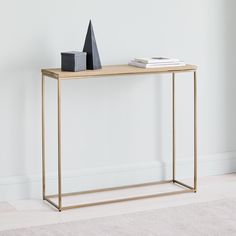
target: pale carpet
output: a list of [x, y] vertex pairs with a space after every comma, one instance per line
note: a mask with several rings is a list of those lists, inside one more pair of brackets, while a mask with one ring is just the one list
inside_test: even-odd
[[142, 236], [174, 236], [193, 236], [197, 235], [216, 236], [225, 236], [236, 235], [236, 199], [225, 199], [216, 201], [203, 203], [199, 203], [176, 207], [166, 208], [143, 212], [109, 217], [98, 218], [87, 220], [57, 224], [47, 225], [35, 227], [5, 231], [0, 232], [0, 236], [72, 236]]

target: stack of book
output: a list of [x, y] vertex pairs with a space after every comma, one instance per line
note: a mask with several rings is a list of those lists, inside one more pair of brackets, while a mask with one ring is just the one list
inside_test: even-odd
[[161, 57], [152, 57], [150, 58], [136, 58], [130, 61], [129, 64], [129, 65], [142, 68], [155, 68], [168, 67], [185, 66], [186, 64], [178, 59], [167, 58]]

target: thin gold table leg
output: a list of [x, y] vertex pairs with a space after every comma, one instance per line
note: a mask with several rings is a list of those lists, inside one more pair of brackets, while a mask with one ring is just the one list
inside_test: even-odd
[[197, 75], [195, 70], [194, 72], [194, 192], [197, 192], [197, 154], [198, 156], [197, 151]]
[[175, 168], [176, 170], [176, 157], [175, 152], [176, 154], [175, 136], [175, 73], [172, 73], [172, 163], [173, 161], [172, 166], [173, 164], [172, 169], [173, 167], [172, 172], [172, 177], [174, 183], [175, 181], [175, 177], [176, 173]]
[[42, 75], [42, 190], [43, 200], [45, 200], [46, 190], [45, 172], [45, 78], [43, 74]]
[[58, 207], [60, 212], [62, 208], [62, 180], [61, 182], [62, 177], [61, 172], [61, 81], [59, 77], [57, 81], [58, 97]]

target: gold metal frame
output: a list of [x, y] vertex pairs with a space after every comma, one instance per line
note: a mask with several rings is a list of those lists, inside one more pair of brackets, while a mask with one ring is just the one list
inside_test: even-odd
[[[42, 72], [42, 187], [43, 199], [60, 211], [74, 208], [92, 206], [111, 203], [121, 202], [125, 201], [143, 199], [155, 197], [165, 196], [184, 193], [197, 191], [197, 79], [196, 70], [188, 70], [194, 73], [193, 81], [194, 79], [194, 140], [194, 183], [193, 187], [181, 182], [181, 181], [176, 180], [176, 129], [175, 118], [176, 111], [175, 96], [176, 93], [175, 88], [175, 72], [168, 72], [172, 74], [172, 165], [172, 178], [171, 180], [130, 185], [108, 188], [91, 190], [71, 193], [62, 193], [62, 184], [61, 147], [62, 144], [61, 141], [61, 78], [59, 77], [55, 78], [46, 73]], [[58, 193], [54, 195], [46, 195], [46, 184], [45, 161], [45, 76], [48, 76], [57, 80], [57, 88], [58, 122]], [[172, 183], [180, 186], [186, 188], [182, 190], [162, 193], [127, 197], [125, 198], [114, 199], [101, 201], [97, 202], [85, 203], [77, 205], [66, 206], [62, 207], [62, 197], [68, 196], [85, 194], [108, 191], [138, 187], [149, 186], [164, 183]], [[58, 203], [56, 203], [51, 199], [58, 198]], [[185, 72], [184, 70], [179, 72]]]

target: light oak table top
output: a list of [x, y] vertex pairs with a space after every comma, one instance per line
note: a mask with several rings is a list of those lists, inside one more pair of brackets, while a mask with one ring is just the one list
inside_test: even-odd
[[197, 67], [198, 66], [186, 64], [188, 65], [182, 66], [165, 67], [159, 68], [140, 68], [132, 66], [126, 65], [111, 65], [103, 66], [102, 69], [94, 70], [87, 70], [83, 71], [75, 72], [62, 71], [62, 70], [58, 68], [54, 69], [42, 69], [42, 75], [43, 75], [57, 79], [82, 79], [92, 77], [98, 77], [109, 76], [122, 75], [143, 74], [167, 73], [188, 72], [192, 71], [196, 71]]

